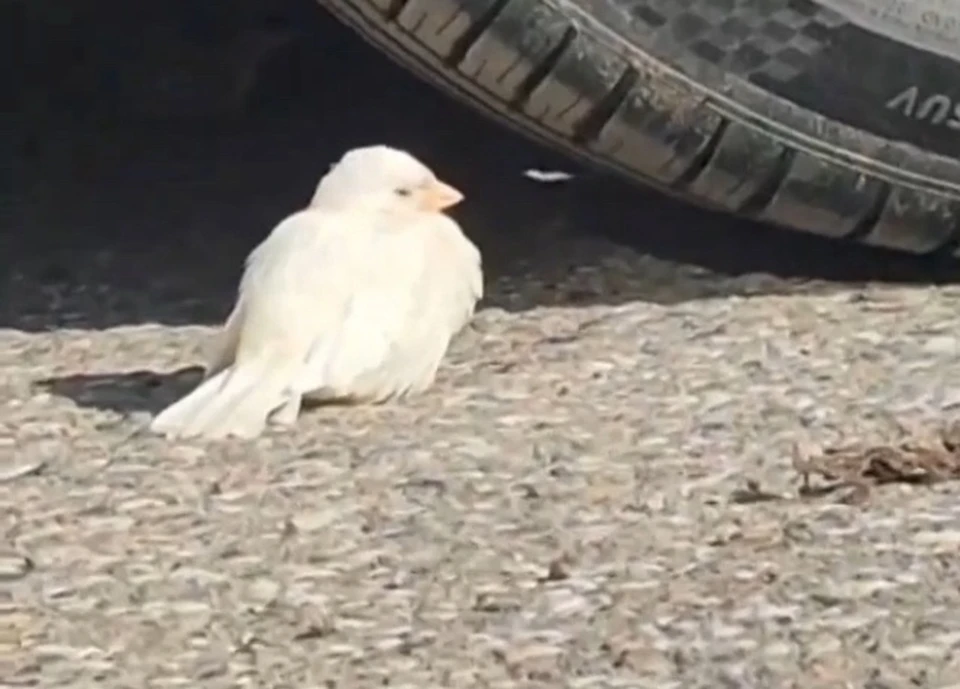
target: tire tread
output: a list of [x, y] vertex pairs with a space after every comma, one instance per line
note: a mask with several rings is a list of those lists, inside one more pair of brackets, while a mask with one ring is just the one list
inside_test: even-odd
[[[396, 61], [495, 118], [532, 137], [693, 202], [806, 231], [918, 253], [957, 253], [960, 246], [960, 220], [948, 232], [941, 227], [930, 233], [911, 234], [891, 225], [899, 190], [914, 199], [955, 206], [960, 218], [960, 199], [937, 190], [912, 188], [883, 179], [864, 166], [826, 158], [742, 120], [724, 109], [722, 100], [666, 77], [610, 47], [589, 32], [585, 25], [553, 3], [541, 2], [529, 9], [530, 0], [449, 0], [421, 4], [420, 12], [450, 12], [444, 22], [433, 22], [434, 32], [422, 31], [423, 18], [412, 27], [401, 25], [405, 9], [418, 0], [321, 0], [327, 9]], [[855, 172], [873, 192], [860, 203], [823, 200], [819, 208], [816, 194], [798, 194], [794, 168], [806, 156], [817, 158], [825, 179], [848, 180]], [[499, 23], [522, 21], [534, 47], [524, 46], [525, 54], [500, 42], [495, 32]], [[591, 93], [580, 92], [570, 103], [560, 102], [555, 93], [570, 92], [568, 69], [595, 69]], [[838, 216], [846, 222], [830, 224], [784, 218], [785, 208], [813, 218]], [[630, 110], [630, 103], [646, 99], [673, 105], [643, 114]], [[526, 65], [527, 73], [512, 85], [506, 77], [538, 50], [536, 60]], [[633, 149], [612, 131], [615, 126], [630, 127]], [[467, 29], [452, 41], [444, 34], [466, 17]], [[731, 157], [739, 162], [737, 171], [713, 165]], [[498, 65], [505, 65], [497, 75], [484, 72]], [[480, 66], [472, 74], [464, 70], [467, 63]], [[464, 7], [477, 7], [475, 18]], [[661, 155], [640, 154], [648, 149]]]

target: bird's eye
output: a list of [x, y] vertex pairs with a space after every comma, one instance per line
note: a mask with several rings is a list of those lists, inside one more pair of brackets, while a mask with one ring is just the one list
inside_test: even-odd
[[399, 196], [404, 197], [408, 197], [412, 195], [412, 190], [408, 188], [399, 188], [394, 192]]

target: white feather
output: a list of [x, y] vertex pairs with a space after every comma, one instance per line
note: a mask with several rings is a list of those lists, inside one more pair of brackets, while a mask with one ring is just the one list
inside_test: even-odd
[[[326, 295], [336, 295], [345, 276], [345, 268], [352, 260], [353, 243], [341, 241], [351, 230], [350, 224], [336, 215], [308, 209], [287, 218], [251, 254], [240, 286], [237, 304], [227, 322], [217, 350], [209, 363], [205, 379], [197, 389], [158, 415], [151, 426], [154, 430], [168, 435], [219, 438], [229, 436], [252, 437], [261, 433], [270, 413], [282, 405], [300, 372], [317, 332], [330, 329], [343, 312], [342, 304]], [[315, 266], [312, 258], [319, 255], [326, 258], [332, 269]]]
[[352, 399], [377, 402], [424, 390], [431, 384], [452, 337], [468, 322], [482, 293], [480, 253], [450, 218], [437, 214], [422, 217], [399, 232], [393, 227], [384, 227], [374, 231], [360, 286], [344, 299], [346, 307], [336, 328], [316, 340], [301, 379], [300, 393], [314, 400]]

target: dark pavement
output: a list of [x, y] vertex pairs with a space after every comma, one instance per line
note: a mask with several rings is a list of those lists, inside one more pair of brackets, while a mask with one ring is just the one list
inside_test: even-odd
[[[894, 281], [957, 280], [958, 270], [924, 261], [781, 231], [693, 208], [594, 171], [491, 123], [395, 66], [322, 11], [303, 4], [303, 37], [270, 61], [246, 119], [168, 124], [82, 122], [66, 105], [42, 118], [26, 114], [23, 96], [4, 134], [13, 149], [13, 176], [0, 208], [0, 251], [4, 296], [0, 306], [0, 326], [32, 330], [59, 326], [96, 327], [144, 322], [209, 323], [218, 321], [227, 310], [244, 256], [278, 220], [305, 202], [319, 178], [343, 151], [358, 144], [385, 143], [409, 149], [468, 195], [455, 214], [483, 251], [491, 279], [522, 266], [534, 272], [560, 241], [576, 237], [604, 237], [687, 271], [692, 264], [723, 275], [750, 273], [842, 281], [890, 280]], [[578, 172], [574, 182], [546, 186], [521, 177], [530, 167]], [[663, 298], [640, 287], [616, 296], [616, 300]], [[209, 306], [210, 295], [221, 296], [217, 306]], [[101, 306], [116, 300], [107, 317]]]

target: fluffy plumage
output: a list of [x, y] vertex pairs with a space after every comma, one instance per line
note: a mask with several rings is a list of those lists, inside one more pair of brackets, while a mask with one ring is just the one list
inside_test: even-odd
[[150, 427], [169, 436], [217, 438], [232, 436], [251, 438], [260, 435], [268, 421], [289, 426], [297, 419], [303, 397], [323, 401], [381, 402], [428, 388], [453, 336], [468, 322], [483, 291], [480, 252], [442, 210], [463, 198], [455, 189], [438, 181], [431, 171], [409, 154], [381, 145], [349, 151], [320, 182], [309, 207], [283, 220], [248, 257], [235, 306], [223, 329], [202, 383], [192, 392], [160, 413]]

